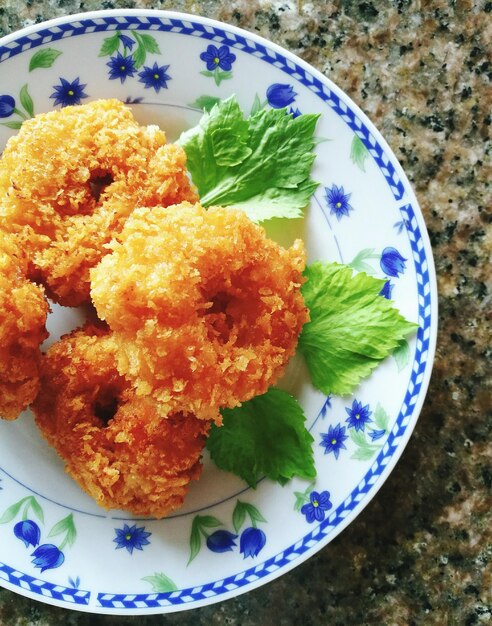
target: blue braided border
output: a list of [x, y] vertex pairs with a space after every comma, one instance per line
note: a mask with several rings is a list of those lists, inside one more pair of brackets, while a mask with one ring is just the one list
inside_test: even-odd
[[217, 41], [252, 55], [280, 69], [294, 78], [327, 103], [361, 140], [374, 159], [387, 181], [395, 199], [400, 201], [405, 191], [403, 183], [397, 174], [395, 168], [374, 136], [359, 118], [340, 97], [320, 80], [282, 54], [271, 50], [261, 43], [236, 33], [228, 32], [223, 29], [181, 19], [149, 16], [145, 17], [136, 16], [104, 17], [93, 19], [82, 19], [78, 22], [61, 24], [42, 29], [34, 33], [20, 37], [6, 45], [0, 47], [0, 63], [28, 49], [65, 38], [93, 32], [100, 32], [115, 30], [145, 30], [170, 32]]
[[90, 592], [73, 588], [69, 588], [43, 581], [18, 571], [5, 564], [0, 562], [0, 580], [3, 580], [26, 591], [29, 591], [47, 598], [77, 605], [88, 605], [90, 597]]
[[[418, 399], [428, 360], [431, 332], [431, 296], [430, 281], [424, 243], [413, 208], [409, 203], [400, 209], [407, 225], [417, 279], [419, 322], [420, 326], [411, 377], [399, 415], [386, 443], [364, 478], [343, 503], [326, 519], [301, 540], [277, 555], [264, 562], [228, 578], [192, 588], [188, 588], [169, 593], [135, 594], [117, 594], [99, 593], [97, 597], [98, 606], [110, 609], [148, 609], [187, 604], [232, 592], [271, 574], [300, 557], [331, 533], [366, 496], [378, 479], [396, 451], [411, 419], [413, 408]], [[388, 183], [395, 199], [399, 200], [404, 196], [405, 188], [388, 156], [367, 127], [340, 97], [320, 80], [291, 60], [260, 43], [218, 27], [175, 18], [131, 15], [127, 16], [108, 16], [95, 19], [82, 19], [77, 22], [54, 25], [14, 40], [0, 47], [0, 63], [26, 50], [54, 41], [91, 32], [132, 29], [172, 32], [217, 41], [253, 55], [278, 68], [301, 83], [331, 107], [359, 137], [374, 159]], [[19, 587], [52, 598], [80, 604], [88, 604], [90, 593], [61, 587], [32, 578], [0, 563], [0, 577]]]

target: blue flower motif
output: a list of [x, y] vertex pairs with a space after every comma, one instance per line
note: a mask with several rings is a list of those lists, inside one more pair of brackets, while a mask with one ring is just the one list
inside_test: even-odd
[[333, 408], [331, 403], [332, 399], [332, 394], [329, 394], [326, 398], [326, 399], [322, 407], [320, 412], [320, 416], [324, 418], [326, 415], [329, 408]]
[[14, 527], [14, 535], [18, 538], [23, 541], [27, 549], [30, 545], [35, 548], [39, 543], [41, 534], [39, 526], [35, 522], [31, 520], [24, 520], [17, 523]]
[[131, 51], [136, 42], [128, 36], [121, 33], [119, 33], [119, 38], [124, 47], [129, 49]]
[[126, 103], [124, 104], [139, 104], [143, 102], [144, 98], [142, 97], [137, 97], [127, 96], [124, 102]]
[[243, 558], [250, 557], [255, 558], [266, 544], [266, 535], [262, 530], [252, 527], [248, 527], [242, 533], [240, 539], [240, 553], [244, 555]]
[[60, 567], [64, 562], [65, 558], [63, 553], [59, 549], [59, 548], [52, 544], [41, 544], [31, 555], [33, 558], [31, 562], [43, 572], [48, 569], [54, 569]]
[[387, 247], [382, 251], [380, 265], [383, 272], [387, 275], [393, 277], [398, 277], [400, 273], [404, 273], [406, 260], [394, 247]]
[[82, 99], [89, 96], [83, 91], [87, 84], [80, 84], [80, 79], [78, 76], [74, 81], [70, 82], [65, 79], [60, 77], [60, 84], [53, 86], [54, 91], [51, 95], [50, 98], [54, 99], [54, 105], [61, 105], [62, 107], [80, 104]]
[[233, 551], [231, 549], [237, 545], [234, 540], [237, 538], [237, 535], [230, 532], [226, 530], [218, 530], [213, 533], [207, 537], [206, 543], [208, 548], [212, 551], [217, 553], [221, 553], [229, 551]]
[[362, 403], [354, 399], [351, 408], [347, 408], [345, 409], [349, 417], [346, 420], [349, 428], [355, 428], [356, 431], [364, 431], [366, 424], [371, 421], [370, 417], [372, 413], [369, 408], [369, 405], [362, 406]]
[[310, 495], [310, 502], [302, 506], [301, 513], [304, 514], [308, 523], [312, 523], [315, 521], [323, 521], [325, 517], [325, 513], [333, 506], [330, 500], [330, 495], [328, 491], [324, 491], [320, 493], [312, 491]]
[[330, 212], [336, 216], [339, 221], [344, 216], [348, 216], [350, 211], [354, 208], [348, 203], [352, 193], [345, 194], [343, 186], [338, 187], [337, 185], [334, 185], [330, 188], [326, 187], [325, 190], [327, 203], [330, 209]]
[[404, 219], [399, 221], [394, 223], [393, 226], [397, 231], [397, 234], [400, 234], [407, 225]]
[[8, 95], [2, 95], [0, 98], [0, 118], [6, 118], [11, 116], [15, 109], [15, 100], [12, 96]]
[[298, 94], [294, 91], [292, 86], [287, 84], [276, 83], [269, 86], [266, 93], [268, 104], [273, 108], [283, 108], [292, 104]]
[[382, 430], [372, 430], [369, 434], [372, 441], [376, 441], [383, 437], [386, 433], [386, 430], [384, 429], [380, 429]]
[[236, 59], [235, 55], [231, 53], [229, 47], [224, 45], [219, 48], [212, 44], [208, 46], [206, 51], [200, 54], [200, 59], [206, 63], [207, 69], [209, 71], [214, 71], [217, 67], [225, 71], [229, 71], [232, 69], [232, 65]]
[[110, 80], [120, 79], [121, 83], [124, 83], [127, 77], [132, 77], [136, 71], [135, 68], [132, 56], [124, 56], [118, 52], [116, 56], [110, 57], [110, 61], [106, 65], [110, 68], [110, 72], [109, 76]]
[[68, 581], [69, 583], [72, 588], [78, 589], [80, 585], [80, 576], [79, 578], [78, 576], [74, 579], [70, 577], [69, 576]]
[[115, 539], [112, 541], [117, 544], [116, 549], [126, 548], [129, 553], [132, 554], [134, 549], [139, 550], [143, 550], [143, 546], [147, 545], [151, 542], [146, 538], [152, 534], [145, 531], [145, 527], [137, 527], [135, 524], [131, 527], [125, 523], [123, 529], [115, 529], [116, 535]]
[[330, 426], [327, 433], [321, 434], [322, 438], [320, 445], [325, 448], [324, 454], [333, 453], [337, 460], [341, 449], [346, 449], [344, 442], [348, 437], [345, 433], [345, 428], [339, 424], [334, 427]]
[[295, 109], [291, 107], [289, 108], [289, 112], [293, 119], [294, 119], [298, 117], [302, 114], [300, 110], [296, 107]]
[[166, 72], [170, 65], [161, 66], [159, 67], [156, 62], [152, 67], [144, 66], [143, 70], [138, 74], [139, 78], [139, 82], [144, 83], [145, 88], [154, 88], [157, 94], [161, 88], [167, 88], [167, 81], [172, 79]]
[[380, 289], [379, 295], [391, 301], [392, 293], [394, 286], [391, 282], [390, 280], [387, 280], [381, 290]]

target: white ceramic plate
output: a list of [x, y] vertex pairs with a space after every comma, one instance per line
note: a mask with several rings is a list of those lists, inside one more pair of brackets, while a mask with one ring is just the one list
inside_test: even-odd
[[[264, 479], [254, 491], [236, 478], [219, 471], [206, 457], [202, 477], [191, 489], [183, 509], [165, 520], [135, 519], [122, 511], [103, 512], [64, 472], [62, 463], [39, 435], [28, 411], [15, 422], [0, 422], [0, 584], [26, 596], [68, 608], [101, 613], [136, 614], [178, 611], [221, 601], [261, 585], [290, 570], [327, 544], [360, 513], [384, 482], [400, 456], [416, 423], [430, 376], [436, 336], [436, 290], [432, 256], [421, 212], [405, 175], [383, 138], [351, 100], [324, 76], [287, 51], [245, 31], [203, 18], [159, 11], [124, 10], [81, 14], [34, 26], [0, 40], [0, 148], [24, 118], [68, 104], [73, 104], [114, 96], [130, 103], [139, 122], [160, 124], [172, 140], [200, 118], [199, 97], [223, 98], [236, 93], [243, 110], [250, 111], [256, 96], [264, 106], [289, 106], [293, 111], [321, 113], [316, 136], [329, 140], [319, 143], [313, 177], [321, 182], [301, 226], [297, 221], [291, 229], [302, 230], [310, 261], [320, 258], [348, 263], [390, 281], [387, 286], [399, 310], [421, 328], [396, 357], [388, 358], [352, 397], [328, 398], [313, 390], [299, 365], [294, 362], [287, 381], [305, 408], [314, 442], [317, 476], [315, 483], [294, 480], [283, 488]], [[80, 322], [79, 312], [55, 307], [49, 321], [51, 341]], [[190, 563], [190, 538], [201, 539], [199, 552]], [[364, 429], [355, 430], [350, 416], [363, 415]], [[288, 241], [294, 233], [285, 231], [281, 237]]]

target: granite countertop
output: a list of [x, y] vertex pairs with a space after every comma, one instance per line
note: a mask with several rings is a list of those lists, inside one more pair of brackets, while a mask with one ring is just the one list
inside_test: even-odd
[[440, 325], [434, 373], [418, 425], [397, 467], [372, 502], [344, 532], [311, 559], [274, 582], [228, 602], [170, 616], [130, 617], [91, 616], [50, 607], [0, 588], [0, 626], [15, 626], [161, 624], [287, 625], [438, 624], [467, 625], [492, 623], [492, 456], [490, 384], [490, 310], [491, 102], [492, 2], [485, 0], [394, 0], [385, 2], [350, 0], [226, 0], [127, 0], [0, 0], [0, 36], [47, 18], [96, 9], [125, 7], [171, 9], [219, 19], [267, 37], [308, 61], [345, 90], [379, 128], [402, 164], [418, 196], [430, 234], [438, 276]]

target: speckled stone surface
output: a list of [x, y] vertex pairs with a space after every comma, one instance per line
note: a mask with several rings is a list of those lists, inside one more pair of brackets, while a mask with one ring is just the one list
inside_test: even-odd
[[274, 625], [455, 625], [492, 624], [492, 427], [490, 371], [491, 204], [492, 2], [484, 0], [305, 1], [239, 0], [130, 0], [0, 0], [0, 36], [45, 19], [76, 12], [119, 7], [173, 9], [219, 19], [265, 36], [307, 60], [346, 91], [379, 128], [401, 162], [417, 193], [428, 226], [438, 274], [440, 331], [434, 372], [425, 405], [412, 439], [392, 475], [368, 507], [338, 538], [307, 562], [267, 586], [227, 602], [179, 614], [133, 618], [87, 615], [47, 606], [0, 589], [0, 626], [174, 624], [250, 626]]

